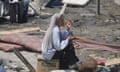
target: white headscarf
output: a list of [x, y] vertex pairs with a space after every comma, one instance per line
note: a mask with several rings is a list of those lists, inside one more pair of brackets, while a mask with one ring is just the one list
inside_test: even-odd
[[49, 27], [50, 28], [48, 28], [43, 40], [42, 44], [42, 48], [41, 49], [42, 53], [46, 53], [50, 47], [51, 49], [52, 47], [52, 32], [55, 25], [58, 24], [58, 21], [60, 17], [62, 14], [58, 13], [57, 13], [53, 15], [51, 19], [51, 21]]

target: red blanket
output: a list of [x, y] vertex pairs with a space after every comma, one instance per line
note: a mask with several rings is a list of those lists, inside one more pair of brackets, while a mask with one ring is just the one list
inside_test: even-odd
[[23, 48], [19, 45], [12, 44], [6, 43], [4, 43], [0, 42], [0, 49], [6, 51], [10, 51], [14, 49], [15, 48], [21, 49]]
[[[21, 33], [17, 33], [17, 34], [2, 35], [0, 37], [0, 49], [6, 51], [10, 51], [14, 49], [14, 48], [25, 49], [23, 48], [30, 50], [39, 52], [41, 51], [41, 47], [42, 39], [40, 37], [36, 36], [32, 36]], [[84, 39], [80, 37], [73, 40], [73, 41], [75, 48], [82, 49], [82, 48], [92, 50], [105, 50], [113, 52], [120, 52], [120, 46], [118, 45], [114, 45], [110, 44], [102, 43], [87, 39]]]
[[120, 53], [120, 45], [116, 45], [104, 43], [99, 42], [88, 39], [83, 38], [79, 37], [78, 37], [72, 41], [75, 41], [73, 42], [75, 47], [76, 48], [81, 49], [85, 48], [84, 49], [92, 50], [96, 50], [109, 51], [116, 53]]
[[41, 47], [41, 43], [42, 39], [40, 37], [36, 36], [32, 36], [21, 33], [16, 33], [18, 34], [14, 34], [4, 35], [0, 36], [0, 41], [1, 42], [5, 42], [4, 43], [6, 42], [6, 44], [3, 45], [3, 43], [2, 44], [1, 46], [1, 43], [0, 44], [0, 49], [4, 50], [5, 51], [9, 51], [13, 49], [14, 48], [20, 48], [20, 47], [35, 51], [38, 51], [39, 52]]

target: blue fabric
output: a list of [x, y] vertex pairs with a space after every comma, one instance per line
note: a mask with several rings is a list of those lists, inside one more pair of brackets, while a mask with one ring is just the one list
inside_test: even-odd
[[66, 38], [67, 39], [63, 40], [63, 34], [61, 34], [61, 32], [58, 26], [55, 26], [53, 30], [52, 39], [53, 44], [52, 42], [53, 46], [53, 49], [54, 47], [57, 51], [64, 50], [62, 49], [66, 48], [67, 44], [68, 46], [68, 41], [70, 41]]
[[47, 7], [51, 8], [59, 6], [62, 6], [63, 5], [62, 0], [50, 0], [46, 6]]
[[66, 31], [62, 31], [64, 32], [60, 32], [61, 40], [65, 40], [70, 34], [70, 32]]
[[[28, 18], [28, 12], [29, 2], [31, 1], [27, 0], [24, 0], [20, 1], [16, 3], [11, 3], [10, 6], [10, 21], [13, 23], [17, 23], [15, 22], [22, 23], [27, 22]], [[18, 15], [18, 17], [15, 16]]]
[[103, 68], [102, 66], [102, 70], [99, 72], [112, 72], [109, 67], [104, 66]]
[[31, 1], [27, 0], [23, 0], [23, 18], [24, 18], [23, 22], [27, 22], [28, 18], [28, 12], [29, 2]]
[[6, 72], [6, 71], [3, 65], [0, 65], [0, 72]]

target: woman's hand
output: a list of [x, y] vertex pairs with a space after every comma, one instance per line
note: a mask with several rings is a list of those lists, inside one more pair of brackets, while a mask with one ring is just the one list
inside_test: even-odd
[[67, 39], [70, 40], [72, 40], [76, 37], [74, 37], [70, 35], [70, 37], [69, 35]]

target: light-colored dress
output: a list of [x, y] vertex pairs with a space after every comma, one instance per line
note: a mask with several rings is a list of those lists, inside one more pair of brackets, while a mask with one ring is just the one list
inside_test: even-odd
[[67, 37], [69, 33], [68, 31], [62, 32], [60, 30], [58, 26], [55, 26], [52, 33], [52, 48], [48, 48], [50, 49], [45, 53], [43, 53], [43, 55], [46, 59], [51, 60], [53, 56], [54, 56], [56, 51], [60, 51], [67, 47], [67, 46], [69, 42], [69, 39], [68, 41]]

